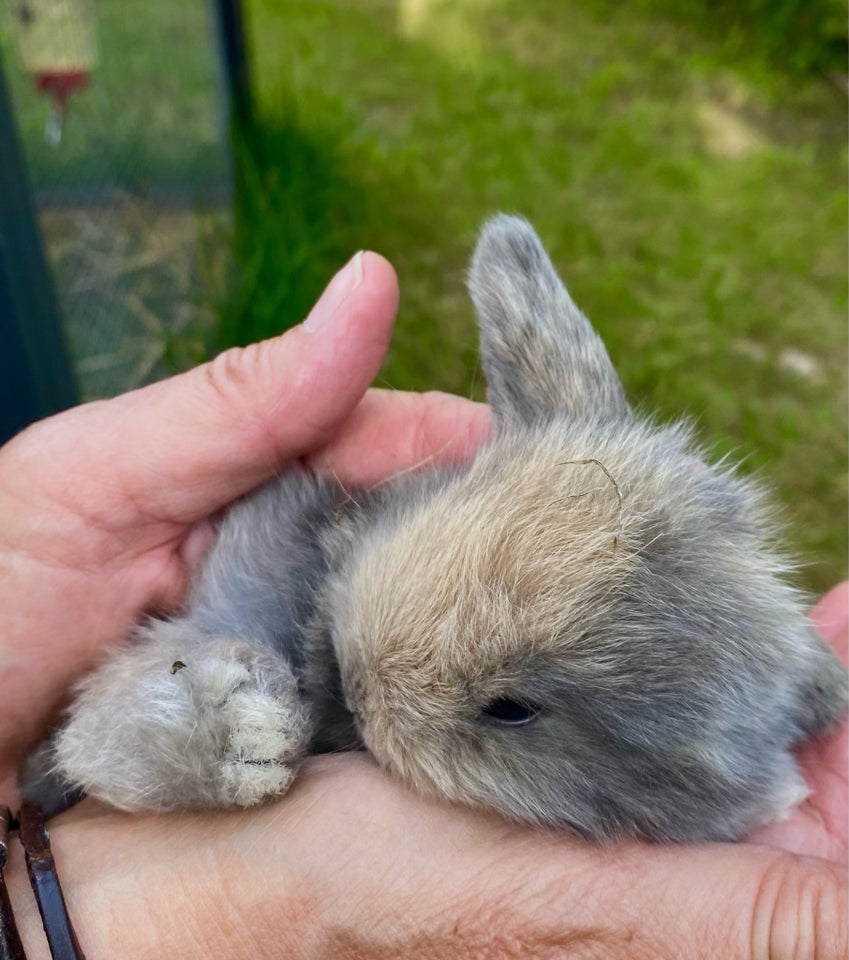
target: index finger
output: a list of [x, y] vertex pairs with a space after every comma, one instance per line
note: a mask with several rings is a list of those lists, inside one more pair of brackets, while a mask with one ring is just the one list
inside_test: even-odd
[[491, 434], [491, 416], [487, 405], [440, 392], [412, 393], [380, 389], [371, 389], [340, 428], [330, 443], [306, 457], [306, 462], [320, 472], [331, 473], [352, 486], [370, 487], [399, 473], [429, 463], [450, 463], [467, 461]]

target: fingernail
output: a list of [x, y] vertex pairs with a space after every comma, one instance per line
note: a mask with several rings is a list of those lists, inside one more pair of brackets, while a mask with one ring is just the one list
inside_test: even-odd
[[314, 332], [333, 318], [336, 313], [345, 301], [361, 284], [363, 277], [363, 251], [360, 251], [335, 275], [303, 323], [303, 328], [310, 332]]

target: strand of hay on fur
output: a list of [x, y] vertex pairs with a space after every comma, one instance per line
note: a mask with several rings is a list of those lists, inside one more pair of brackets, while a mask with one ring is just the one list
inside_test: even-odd
[[560, 462], [559, 465], [594, 465], [600, 468], [613, 487], [618, 500], [619, 515], [618, 522], [618, 529], [613, 539], [613, 552], [615, 553], [617, 549], [622, 527], [623, 499], [621, 491], [617, 482], [603, 462], [596, 458], [586, 458], [582, 459], [569, 460]]

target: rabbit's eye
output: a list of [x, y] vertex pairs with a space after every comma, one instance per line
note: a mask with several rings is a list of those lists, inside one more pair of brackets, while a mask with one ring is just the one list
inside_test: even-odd
[[520, 726], [529, 723], [537, 718], [542, 709], [539, 705], [509, 698], [497, 698], [488, 703], [482, 710], [483, 718], [508, 726]]

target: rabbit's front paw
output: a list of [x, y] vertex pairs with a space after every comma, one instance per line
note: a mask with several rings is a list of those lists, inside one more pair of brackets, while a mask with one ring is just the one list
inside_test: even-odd
[[246, 676], [237, 678], [233, 662], [216, 661], [205, 665], [198, 680], [194, 682], [193, 696], [204, 698], [217, 694], [223, 677], [236, 682], [213, 715], [220, 728], [214, 740], [224, 743], [223, 754], [214, 758], [219, 772], [218, 795], [219, 802], [226, 805], [250, 806], [286, 790], [294, 778], [296, 768], [305, 751], [302, 730], [304, 724], [300, 716], [303, 711], [295, 690], [293, 698], [276, 696], [266, 690], [262, 681], [245, 670]]
[[224, 806], [251, 806], [287, 790], [312, 737], [309, 717], [288, 664], [265, 650], [249, 643], [193, 637], [172, 623], [157, 629], [154, 641], [120, 650], [87, 681], [66, 725], [57, 738], [55, 754], [59, 770], [71, 782], [115, 806], [128, 810]]

